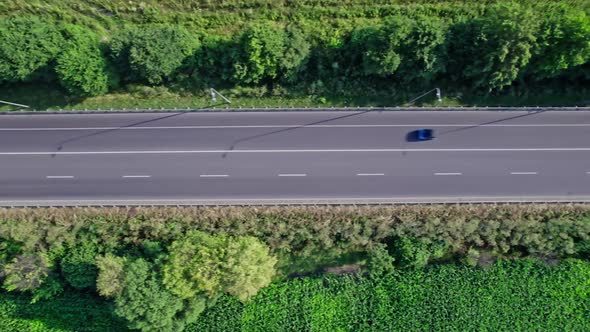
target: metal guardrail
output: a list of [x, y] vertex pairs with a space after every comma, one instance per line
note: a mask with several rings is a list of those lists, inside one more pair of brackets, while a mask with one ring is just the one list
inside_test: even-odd
[[125, 113], [144, 113], [149, 112], [156, 113], [201, 112], [303, 112], [307, 111], [320, 112], [329, 112], [340, 111], [344, 112], [359, 111], [449, 111], [455, 112], [462, 111], [527, 111], [531, 112], [546, 111], [590, 111], [590, 106], [569, 106], [565, 107], [553, 106], [542, 107], [538, 106], [509, 107], [497, 106], [464, 106], [428, 107], [424, 106], [418, 107], [404, 107], [400, 106], [388, 107], [320, 107], [288, 107], [284, 108], [274, 107], [243, 107], [231, 108], [227, 107], [221, 108], [214, 107], [202, 108], [159, 108], [109, 109], [100, 109], [66, 110], [62, 109], [54, 110], [50, 109], [44, 110], [20, 110], [0, 112], [0, 115], [30, 114], [80, 114]]

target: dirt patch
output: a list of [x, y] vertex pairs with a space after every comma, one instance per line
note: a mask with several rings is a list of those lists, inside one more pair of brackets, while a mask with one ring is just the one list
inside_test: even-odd
[[331, 274], [335, 274], [339, 275], [346, 274], [356, 274], [360, 273], [361, 269], [361, 264], [355, 263], [357, 264], [349, 264], [340, 266], [332, 267], [327, 267], [323, 269], [322, 273]]

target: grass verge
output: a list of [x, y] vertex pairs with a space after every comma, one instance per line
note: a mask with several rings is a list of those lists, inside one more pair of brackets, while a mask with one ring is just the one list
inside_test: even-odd
[[[97, 97], [82, 99], [72, 98], [53, 86], [47, 85], [22, 85], [0, 87], [0, 100], [4, 100], [27, 105], [36, 110], [94, 110], [125, 109], [129, 110], [140, 109], [169, 109], [225, 108], [227, 105], [219, 101], [213, 103], [207, 90], [189, 92], [185, 91], [177, 91], [164, 87], [131, 86], [125, 90]], [[330, 96], [305, 95], [298, 93], [283, 92], [279, 93], [258, 87], [219, 90], [232, 101], [231, 108], [237, 108], [314, 107], [362, 107], [405, 106], [409, 100], [422, 93], [380, 93], [376, 95]], [[438, 103], [433, 95], [426, 97], [414, 105], [419, 106], [463, 107], [480, 106], [590, 106], [590, 91], [580, 90], [576, 91], [543, 93], [536, 95], [530, 94], [522, 96], [507, 95], [493, 96], [465, 95], [459, 92], [450, 92], [446, 95], [443, 89], [444, 98], [442, 103]], [[12, 106], [0, 106], [0, 111], [10, 111], [16, 108]]]

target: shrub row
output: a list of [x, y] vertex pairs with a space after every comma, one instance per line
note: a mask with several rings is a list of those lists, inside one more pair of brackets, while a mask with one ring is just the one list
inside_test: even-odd
[[533, 85], [554, 84], [556, 79], [563, 85], [577, 86], [587, 82], [590, 76], [590, 15], [573, 4], [551, 2], [541, 5], [500, 1], [474, 12], [467, 11], [453, 16], [448, 12], [460, 13], [461, 4], [431, 6], [429, 10], [382, 15], [379, 21], [360, 21], [345, 26], [319, 25], [312, 20], [302, 21], [297, 19], [253, 21], [230, 34], [213, 33], [204, 28], [157, 23], [125, 26], [115, 30], [113, 34], [100, 36], [94, 30], [60, 22], [56, 24], [34, 17], [6, 17], [0, 21], [0, 83], [58, 80], [73, 97], [99, 95], [126, 83], [174, 84], [193, 89], [209, 86], [282, 85], [310, 94], [345, 93], [362, 86], [369, 90], [384, 86], [420, 90], [435, 84], [483, 92], [501, 91], [510, 86], [522, 88]]
[[86, 242], [99, 243], [102, 247], [111, 249], [138, 245], [146, 241], [157, 241], [167, 246], [191, 229], [213, 234], [222, 233], [232, 236], [253, 236], [267, 244], [273, 253], [312, 256], [314, 252], [339, 252], [365, 251], [380, 242], [386, 242], [393, 237], [412, 237], [421, 239], [428, 243], [444, 242], [456, 252], [465, 252], [470, 248], [484, 249], [503, 254], [513, 253], [566, 256], [580, 254], [590, 237], [590, 205], [565, 205], [451, 205], [369, 207], [365, 206], [319, 207], [258, 207], [130, 208], [16, 209], [0, 209], [0, 237], [18, 243], [22, 250], [27, 251], [67, 246], [89, 238]]

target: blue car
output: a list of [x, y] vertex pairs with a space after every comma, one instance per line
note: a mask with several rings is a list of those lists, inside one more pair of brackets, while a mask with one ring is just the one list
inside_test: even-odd
[[434, 133], [432, 129], [428, 129], [422, 128], [424, 129], [418, 129], [417, 132], [417, 137], [418, 141], [422, 141], [431, 140], [434, 138]]

